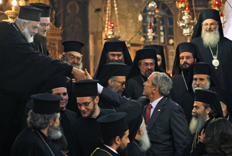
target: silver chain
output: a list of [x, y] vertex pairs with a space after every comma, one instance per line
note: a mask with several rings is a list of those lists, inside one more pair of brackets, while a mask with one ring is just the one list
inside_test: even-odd
[[188, 92], [188, 88], [184, 75], [182, 70], [181, 72], [183, 79], [184, 82], [187, 90]]

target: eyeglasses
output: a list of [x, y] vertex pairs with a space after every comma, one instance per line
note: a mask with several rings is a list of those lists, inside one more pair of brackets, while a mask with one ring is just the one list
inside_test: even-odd
[[154, 66], [154, 62], [150, 63], [143, 63], [143, 65], [147, 67], [150, 66]]
[[72, 60], [78, 59], [76, 60], [80, 61], [81, 59], [81, 57], [76, 57], [71, 54], [70, 56], [69, 54], [69, 59]]
[[78, 108], [79, 107], [84, 106], [82, 107], [86, 107], [95, 99], [93, 99], [89, 102], [87, 102], [80, 104], [81, 103], [77, 103]]
[[124, 81], [121, 82], [116, 80], [112, 80], [119, 83], [123, 86], [126, 82]]
[[50, 23], [45, 24], [47, 23], [40, 23], [40, 26], [43, 27], [49, 27], [50, 25]]
[[190, 56], [183, 56], [179, 58], [181, 59], [179, 60], [184, 60], [185, 57], [187, 61], [188, 60], [194, 57]]
[[219, 24], [215, 23], [206, 23], [202, 24], [205, 28], [206, 27], [211, 26], [209, 27], [213, 26], [217, 26]]
[[56, 93], [55, 95], [63, 96], [67, 96], [69, 94], [66, 92], [62, 93]]

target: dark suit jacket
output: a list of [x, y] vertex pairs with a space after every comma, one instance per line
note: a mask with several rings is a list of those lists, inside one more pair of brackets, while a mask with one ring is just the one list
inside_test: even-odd
[[[189, 153], [191, 145], [191, 135], [189, 131], [188, 124], [182, 108], [181, 107], [181, 106], [171, 100], [171, 99], [164, 97], [159, 102], [154, 110], [152, 115], [147, 126], [147, 129], [149, 137], [151, 142], [151, 146], [146, 153], [147, 155], [148, 156], [187, 156]], [[143, 113], [143, 114], [145, 118], [145, 112], [147, 105], [145, 105]]]

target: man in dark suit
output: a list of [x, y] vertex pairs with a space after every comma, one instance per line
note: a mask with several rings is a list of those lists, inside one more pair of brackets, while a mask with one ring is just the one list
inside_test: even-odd
[[148, 133], [151, 143], [151, 148], [146, 152], [147, 156], [174, 156], [188, 155], [189, 153], [191, 141], [191, 136], [188, 128], [188, 124], [182, 108], [178, 104], [174, 102], [170, 99], [166, 97], [169, 93], [172, 87], [172, 82], [170, 78], [164, 73], [157, 72], [153, 72], [148, 78], [144, 85], [144, 89], [143, 94], [150, 100], [150, 104], [146, 105], [143, 112], [147, 126]]

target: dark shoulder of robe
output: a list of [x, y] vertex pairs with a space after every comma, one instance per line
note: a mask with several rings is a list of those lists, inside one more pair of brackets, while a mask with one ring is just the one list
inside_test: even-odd
[[[22, 131], [15, 141], [13, 145], [12, 150], [11, 156], [53, 156], [50, 150], [49, 149], [50, 148], [55, 156], [63, 156], [62, 152], [54, 145], [50, 139], [45, 136], [42, 132], [38, 131], [33, 131], [29, 128], [27, 128], [23, 131]], [[40, 133], [41, 137], [39, 135]], [[43, 137], [43, 141], [42, 139]], [[45, 143], [46, 141], [46, 145]], [[48, 147], [49, 145], [49, 148]]]
[[71, 151], [70, 151], [72, 156], [89, 156], [94, 150], [101, 142], [101, 136], [100, 125], [96, 120], [100, 117], [110, 113], [115, 112], [115, 110], [111, 109], [101, 109], [101, 111], [98, 117], [96, 118], [85, 118], [81, 117], [72, 125], [71, 132], [72, 136], [71, 143]]
[[45, 80], [51, 77], [61, 75], [66, 76], [70, 75], [73, 67], [68, 64], [40, 54], [28, 43], [22, 35], [20, 31], [14, 23], [8, 23], [2, 22], [0, 25], [0, 68], [1, 72], [0, 81], [1, 79], [0, 89], [8, 92], [16, 94], [20, 97], [25, 99], [25, 98], [29, 99], [30, 95], [39, 92], [45, 82]]
[[129, 143], [127, 148], [128, 152], [128, 156], [145, 156], [143, 152], [141, 150], [139, 146], [139, 141], [138, 140], [134, 140], [131, 144], [131, 142]]
[[32, 43], [31, 44], [33, 48], [36, 48], [34, 49], [44, 55], [48, 56], [49, 54], [49, 53], [46, 47], [46, 44], [44, 43], [39, 42], [34, 39], [34, 42]]
[[177, 73], [179, 74], [174, 75], [172, 78], [173, 86], [169, 94], [169, 97], [174, 101], [179, 104], [181, 104], [182, 101], [184, 96], [188, 93], [188, 89], [187, 91], [186, 86], [183, 78], [181, 74]]
[[[200, 59], [200, 61], [208, 63], [213, 66], [213, 68], [222, 88], [227, 90], [227, 91], [231, 92], [232, 84], [232, 80], [231, 82], [232, 76], [232, 41], [224, 37], [220, 36], [220, 38], [218, 46], [218, 58], [220, 62], [220, 65], [219, 65], [216, 70], [215, 68], [212, 64], [212, 62], [213, 58], [211, 53], [209, 47], [204, 47], [202, 38], [200, 37], [198, 37], [192, 40], [191, 42], [195, 44], [198, 48], [198, 55]], [[212, 48], [212, 50], [215, 56], [217, 48], [215, 47], [216, 48]]]
[[0, 150], [6, 151], [5, 147], [2, 146], [7, 144], [5, 141], [10, 141], [6, 148], [10, 148], [15, 138], [21, 130], [23, 112], [27, 101], [30, 99], [30, 95], [38, 93], [48, 78], [61, 75], [66, 76], [70, 75], [73, 67], [67, 64], [44, 55], [40, 54], [32, 47], [22, 35], [21, 32], [15, 24], [11, 23], [1, 22], [0, 25], [0, 72], [1, 70], [0, 79], [0, 104], [2, 108], [0, 112], [1, 116], [0, 121], [0, 125], [5, 128], [0, 128]]
[[144, 88], [143, 84], [146, 80], [147, 82], [147, 78], [143, 76], [140, 74], [138, 75], [133, 77], [129, 79], [126, 83], [126, 87], [124, 93], [124, 95], [127, 97], [131, 97], [129, 98], [137, 100], [141, 95], [142, 97], [143, 90], [143, 86]]
[[90, 156], [119, 156], [119, 154], [117, 154], [105, 146], [101, 144], [100, 146], [96, 148]]
[[192, 92], [188, 92], [181, 98], [182, 100], [180, 104], [180, 105], [183, 109], [187, 120], [189, 125], [190, 122], [192, 117], [192, 112], [194, 101], [194, 93]]
[[60, 124], [63, 130], [63, 132], [66, 138], [68, 145], [68, 149], [70, 149], [70, 146], [72, 137], [71, 132], [71, 125], [72, 125], [77, 121], [80, 116], [76, 115], [78, 114], [68, 109], [64, 110], [66, 111], [62, 111], [61, 109], [60, 114]]

